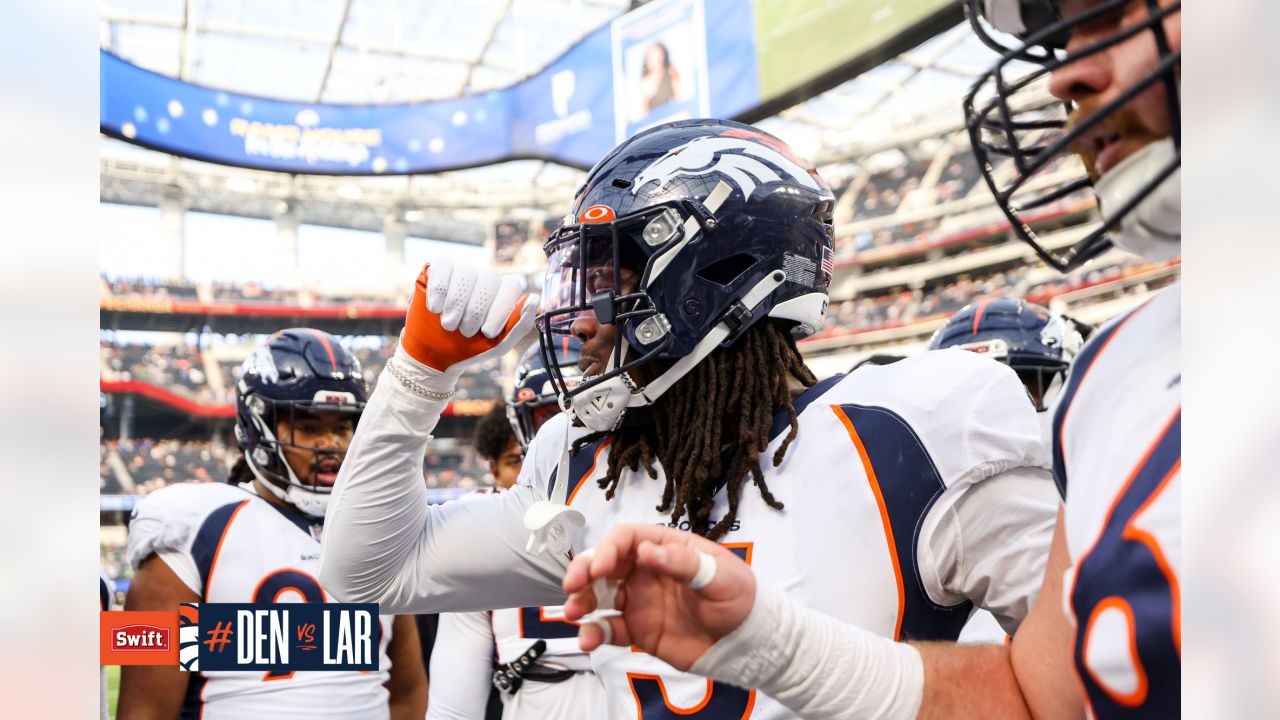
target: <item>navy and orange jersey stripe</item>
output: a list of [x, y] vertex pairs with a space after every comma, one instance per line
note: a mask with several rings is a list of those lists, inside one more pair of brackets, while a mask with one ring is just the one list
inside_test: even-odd
[[1065, 500], [1067, 491], [1068, 480], [1063, 445], [1063, 431], [1068, 413], [1089, 371], [1107, 346], [1122, 327], [1139, 312], [1149, 304], [1148, 300], [1093, 336], [1073, 361], [1070, 373], [1054, 413], [1052, 425], [1052, 468], [1054, 480], [1061, 497]]
[[219, 552], [229, 526], [241, 509], [249, 503], [250, 498], [224, 505], [211, 512], [201, 525], [192, 544], [191, 553], [201, 577], [202, 601], [208, 601], [209, 583], [216, 565]]
[[899, 415], [883, 407], [848, 404], [831, 407], [853, 442], [879, 506], [899, 590], [899, 608], [894, 640], [954, 640], [967, 621], [973, 605], [968, 600], [954, 606], [941, 606], [929, 598], [919, 571], [916, 549], [924, 517], [946, 488], [932, 458], [912, 427]]
[[[1136, 525], [1136, 520], [1157, 498], [1181, 470], [1181, 410], [1179, 406], [1136, 466], [1112, 503], [1100, 531], [1092, 546], [1081, 555], [1069, 594], [1077, 625], [1073, 656], [1093, 715], [1100, 718], [1145, 717], [1177, 717], [1180, 713], [1180, 580], [1156, 538]], [[1087, 646], [1094, 621], [1104, 608], [1118, 608], [1127, 615], [1132, 631], [1130, 652], [1138, 683], [1133, 691], [1122, 695], [1107, 687], [1087, 665]]]
[[[578, 491], [583, 487], [587, 479], [595, 473], [603, 451], [612, 443], [614, 437], [610, 436], [585, 445], [576, 452], [571, 452], [569, 458], [568, 481], [564, 503], [567, 505], [571, 504]], [[547, 497], [552, 497], [552, 493], [556, 490], [556, 484], [559, 473], [559, 464], [552, 468], [547, 480]]]
[[[792, 401], [796, 416], [799, 417], [809, 405], [845, 378], [847, 374], [837, 374], [815, 383]], [[774, 415], [769, 432], [769, 442], [772, 442], [790, 427], [790, 415], [785, 408]]]

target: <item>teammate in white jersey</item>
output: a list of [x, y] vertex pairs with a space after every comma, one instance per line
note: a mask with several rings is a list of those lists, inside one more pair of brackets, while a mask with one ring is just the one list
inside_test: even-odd
[[[161, 489], [140, 501], [131, 517], [127, 554], [136, 571], [126, 599], [126, 610], [175, 610], [181, 602], [329, 602], [333, 599], [317, 581], [321, 533], [330, 491], [368, 394], [357, 361], [329, 334], [309, 329], [288, 329], [275, 334], [245, 361], [237, 388], [237, 437], [245, 454], [232, 471], [229, 484], [183, 484]], [[378, 672], [184, 672], [173, 666], [127, 666], [122, 669], [118, 714], [122, 720], [181, 717], [246, 720], [268, 717], [422, 719], [426, 708], [426, 681], [413, 617], [383, 615]]]
[[[816, 332], [824, 319], [832, 260], [831, 193], [814, 169], [773, 136], [731, 121], [697, 120], [667, 124], [641, 133], [614, 150], [590, 173], [570, 216], [547, 244], [550, 260], [539, 327], [540, 344], [560, 396], [571, 407], [545, 424], [528, 449], [520, 480], [513, 490], [473, 501], [427, 506], [415, 481], [430, 434], [464, 367], [509, 349], [532, 320], [533, 302], [491, 270], [434, 261], [419, 277], [399, 347], [371, 400], [338, 481], [323, 549], [321, 580], [343, 600], [379, 602], [398, 612], [560, 604], [569, 554], [590, 548], [620, 521], [673, 525], [719, 541], [802, 602], [893, 638], [953, 639], [974, 605], [988, 608], [1012, 631], [1026, 612], [1043, 570], [1056, 502], [1035, 412], [1011, 369], [964, 352], [930, 353], [818, 382], [800, 358], [794, 339]], [[630, 649], [602, 648], [590, 657], [607, 695], [607, 708], [584, 710], [594, 717], [791, 717], [765, 693], [710, 683]], [[580, 339], [583, 382], [570, 388], [554, 360], [566, 335]]]
[[[1064, 498], [1039, 599], [1007, 649], [888, 644], [873, 633], [805, 609], [736, 559], [703, 539], [643, 526], [620, 527], [590, 558], [578, 558], [566, 577], [569, 617], [577, 617], [598, 605], [589, 583], [600, 577], [626, 578], [623, 617], [606, 620], [608, 631], [584, 627], [584, 647], [632, 643], [677, 665], [728, 682], [765, 688], [806, 718], [1171, 718], [1180, 716], [1181, 667], [1180, 656], [1180, 300], [1176, 285], [1097, 331], [1077, 358], [1052, 414], [1054, 475]], [[970, 16], [983, 39], [998, 46], [986, 23], [1021, 39], [975, 88], [968, 101], [969, 125], [981, 167], [1015, 229], [1050, 264], [1069, 270], [1113, 244], [1152, 259], [1174, 258], [1180, 250], [1180, 3], [1171, 0], [970, 0]], [[1045, 203], [1025, 195], [1031, 178], [1070, 152], [1079, 153], [1090, 177], [1067, 192], [1093, 182], [1104, 220], [1102, 228], [1060, 257], [1046, 250], [1019, 217]], [[1041, 135], [1054, 124], [1041, 105], [1014, 98], [1048, 73], [1050, 90], [1070, 106], [1072, 116], [1059, 135]], [[1013, 154], [1013, 174], [994, 172], [988, 159]], [[1022, 72], [1015, 60], [1039, 64], [1029, 78], [1006, 78], [1005, 71]]]
[[[603, 688], [591, 670], [590, 661], [578, 645], [578, 624], [564, 619], [562, 607], [501, 608], [491, 611], [441, 614], [437, 643], [438, 653], [433, 654], [428, 720], [467, 720], [483, 717], [490, 688], [497, 686], [502, 695], [505, 720], [581, 718], [585, 709], [604, 706]], [[477, 450], [502, 472], [507, 463], [495, 463], [493, 457], [505, 458], [510, 444], [521, 457], [539, 428], [559, 411], [558, 400], [537, 343], [527, 350], [517, 365], [511, 394], [504, 407], [505, 434], [492, 427], [482, 442], [477, 428]], [[577, 372], [578, 340], [565, 337], [561, 370], [572, 378]], [[514, 476], [508, 484], [496, 486], [494, 491], [510, 489]], [[495, 648], [498, 672], [494, 673]]]

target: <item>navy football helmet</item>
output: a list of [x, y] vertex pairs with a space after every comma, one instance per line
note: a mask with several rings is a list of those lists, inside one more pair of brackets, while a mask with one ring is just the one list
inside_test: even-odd
[[1083, 345], [1090, 328], [1038, 305], [1014, 298], [999, 298], [975, 302], [962, 308], [934, 333], [928, 345], [929, 351], [955, 347], [986, 355], [1013, 368], [1028, 390], [1037, 410], [1042, 412], [1047, 409], [1050, 397], [1065, 379], [1070, 364]]
[[[698, 119], [659, 125], [620, 144], [593, 168], [575, 197], [571, 212], [544, 245], [549, 261], [537, 324], [545, 363], [558, 394], [572, 413], [594, 432], [616, 430], [627, 408], [650, 405], [714, 349], [734, 343], [749, 327], [767, 317], [789, 321], [794, 337], [806, 337], [822, 327], [833, 263], [832, 192], [813, 167], [778, 139], [750, 126], [726, 120]], [[574, 319], [593, 316], [598, 323], [616, 325], [614, 348], [605, 370], [570, 387], [563, 375], [559, 338], [569, 336]], [[657, 359], [670, 362], [641, 388], [628, 373]]]
[[[1064, 18], [1060, 11], [1061, 0], [966, 0], [970, 22], [978, 37], [1001, 56], [992, 69], [979, 78], [964, 101], [968, 134], [982, 174], [1016, 234], [1048, 264], [1064, 272], [1075, 269], [1114, 245], [1152, 259], [1169, 259], [1180, 253], [1180, 50], [1174, 50], [1162, 23], [1180, 12], [1180, 1], [1163, 7], [1155, 0], [1144, 0], [1145, 14], [1140, 22], [1124, 26], [1088, 45], [1066, 50], [1073, 31], [1122, 15], [1135, 0], [1102, 0]], [[1067, 119], [1076, 106], [1044, 97], [1044, 78], [1066, 66], [1141, 35], [1150, 38], [1159, 56], [1151, 71], [1073, 125]], [[1079, 145], [1091, 143], [1090, 137], [1120, 135], [1128, 121], [1116, 112], [1140, 94], [1154, 88], [1162, 88], [1171, 136], [1153, 141], [1098, 177], [1082, 167], [1076, 179], [1061, 183], [1063, 160], [1071, 157]], [[1053, 203], [1090, 187], [1097, 198], [1105, 222], [1062, 253], [1051, 251], [1028, 225], [1034, 215]]]
[[[535, 343], [528, 348], [521, 358], [516, 368], [512, 392], [507, 401], [507, 415], [522, 451], [527, 449], [537, 431], [545, 421], [560, 411], [558, 395], [547, 371], [540, 347]], [[568, 386], [575, 387], [582, 377], [577, 365], [582, 343], [578, 339], [566, 336], [557, 339], [561, 346], [556, 354], [557, 360], [561, 362], [559, 372]]]
[[358, 360], [341, 346], [335, 337], [325, 332], [307, 328], [292, 328], [275, 333], [244, 361], [236, 388], [236, 438], [252, 472], [275, 495], [311, 517], [323, 518], [331, 491], [331, 487], [301, 482], [283, 454], [286, 446], [314, 452], [313, 478], [323, 457], [341, 454], [345, 451], [310, 447], [295, 443], [293, 438], [276, 437], [278, 421], [287, 419], [289, 428], [297, 411], [351, 413], [356, 423], [369, 397]]

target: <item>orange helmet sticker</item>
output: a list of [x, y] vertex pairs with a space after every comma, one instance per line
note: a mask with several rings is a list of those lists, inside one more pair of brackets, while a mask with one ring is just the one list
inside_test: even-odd
[[587, 208], [580, 213], [579, 218], [580, 222], [585, 223], [612, 222], [616, 219], [615, 213], [613, 209], [604, 205], [594, 205]]

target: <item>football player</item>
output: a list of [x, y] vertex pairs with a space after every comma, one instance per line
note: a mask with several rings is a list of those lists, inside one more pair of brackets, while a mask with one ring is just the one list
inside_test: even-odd
[[[108, 577], [105, 569], [100, 568], [100, 610], [104, 612], [112, 609], [115, 590], [114, 582]], [[108, 707], [108, 689], [105, 665], [100, 670], [100, 717], [104, 720], [108, 720], [109, 716]]]
[[984, 355], [1010, 366], [1026, 387], [1038, 412], [1045, 412], [1050, 401], [1060, 390], [1072, 361], [1079, 352], [1091, 328], [1040, 306], [1017, 298], [997, 298], [980, 300], [961, 309], [933, 334], [928, 345], [929, 351], [955, 347]]
[[[501, 717], [507, 720], [581, 718], [585, 709], [604, 706], [603, 688], [592, 671], [588, 656], [578, 647], [578, 624], [564, 620], [561, 606], [500, 609], [465, 613], [442, 613], [436, 651], [433, 655], [428, 720], [468, 720], [483, 716], [489, 691], [495, 687], [502, 693], [504, 707]], [[540, 427], [559, 411], [558, 400], [537, 344], [526, 350], [516, 368], [512, 393], [505, 404], [509, 419], [508, 435], [517, 439], [516, 452], [523, 452]], [[577, 377], [578, 340], [565, 337], [561, 370], [571, 382]], [[498, 666], [494, 673], [495, 648]]]
[[[518, 484], [508, 492], [441, 506], [427, 506], [416, 478], [428, 439], [464, 367], [506, 351], [532, 322], [536, 303], [492, 270], [434, 261], [420, 274], [398, 350], [373, 395], [340, 475], [322, 553], [321, 580], [344, 600], [378, 602], [397, 612], [560, 604], [568, 557], [598, 543], [615, 524], [629, 521], [676, 527], [718, 542], [806, 604], [891, 638], [953, 639], [975, 605], [989, 609], [1012, 631], [1028, 608], [1043, 571], [1057, 501], [1036, 414], [1012, 370], [969, 353], [928, 353], [818, 382], [803, 361], [794, 342], [823, 326], [832, 261], [832, 193], [813, 167], [778, 139], [749, 126], [722, 120], [690, 120], [656, 126], [621, 144], [590, 172], [569, 216], [546, 244], [549, 260], [538, 330], [552, 381], [569, 411], [549, 419], [530, 445]], [[630, 648], [601, 647], [590, 660], [606, 691], [608, 717], [784, 717], [790, 714], [764, 692], [711, 683]], [[573, 386], [558, 369], [563, 337], [578, 338], [583, 381]]]
[[507, 404], [502, 401], [496, 401], [488, 413], [481, 417], [476, 426], [473, 441], [475, 450], [488, 465], [488, 469], [494, 480], [494, 487], [485, 491], [499, 491], [508, 489], [515, 484], [520, 472], [523, 450], [511, 425]]
[[[1174, 285], [1098, 330], [1078, 356], [1053, 410], [1052, 436], [1055, 480], [1064, 498], [1039, 598], [1009, 646], [893, 645], [872, 633], [807, 609], [753, 576], [748, 566], [705, 539], [646, 526], [621, 527], [589, 558], [575, 560], [566, 577], [565, 589], [577, 593], [565, 606], [571, 618], [599, 605], [588, 584], [601, 577], [626, 578], [623, 617], [607, 620], [609, 636], [593, 625], [584, 627], [584, 649], [603, 641], [634, 644], [679, 666], [734, 684], [762, 687], [806, 718], [1178, 718], [1181, 709], [1180, 290]], [[1000, 180], [984, 161], [989, 183], [1016, 230], [1050, 264], [1070, 270], [1111, 245], [1153, 259], [1169, 259], [1180, 252], [1180, 2], [1169, 0], [969, 0], [970, 16], [980, 36], [999, 47], [987, 24], [1018, 38], [966, 103], [978, 156], [1015, 155], [1016, 172]], [[1062, 256], [1048, 252], [1019, 217], [1037, 203], [1012, 200], [1028, 177], [1069, 152], [1080, 156], [1093, 184], [1104, 224]], [[1016, 96], [1048, 73], [1048, 87], [1071, 111], [1069, 124], [1052, 121]], [[1057, 139], [1035, 142], [1034, 134], [1055, 124], [1064, 130]], [[1027, 62], [1036, 64], [1029, 78], [1004, 77]]]
[[[175, 610], [181, 602], [328, 602], [333, 598], [318, 582], [319, 542], [332, 487], [368, 396], [357, 360], [328, 333], [297, 327], [274, 334], [245, 361], [236, 388], [236, 436], [244, 455], [232, 469], [228, 484], [180, 484], [157, 490], [137, 504], [130, 522], [127, 555], [136, 572], [126, 598], [125, 610]], [[186, 717], [252, 719], [265, 717], [332, 718], [423, 718], [428, 690], [413, 618], [383, 615], [379, 672], [184, 672], [173, 666], [127, 666], [122, 669], [118, 713], [120, 719]]]

